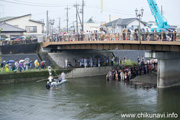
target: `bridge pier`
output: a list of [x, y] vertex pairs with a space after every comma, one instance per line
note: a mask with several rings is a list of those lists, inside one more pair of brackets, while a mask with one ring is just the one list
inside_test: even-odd
[[145, 57], [149, 57], [158, 59], [158, 63], [157, 78], [157, 87], [160, 88], [164, 88], [176, 86], [180, 85], [180, 53], [178, 52], [147, 52], [146, 54], [145, 52]]

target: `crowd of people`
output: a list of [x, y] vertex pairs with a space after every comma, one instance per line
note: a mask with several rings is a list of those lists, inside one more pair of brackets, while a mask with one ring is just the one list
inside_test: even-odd
[[103, 31], [88, 31], [81, 33], [83, 32], [73, 33], [66, 33], [66, 32], [59, 34], [54, 35], [53, 38], [50, 36], [45, 39], [44, 38], [44, 42], [48, 42], [52, 41], [56, 42], [73, 41], [100, 41], [117, 40], [134, 40], [138, 41], [139, 39], [142, 41], [159, 41], [157, 40], [166, 41], [176, 41], [177, 39], [177, 33], [175, 30], [171, 31], [163, 32], [165, 31], [159, 32], [158, 32], [154, 29], [152, 32], [148, 29], [143, 29], [140, 31], [140, 35], [138, 29], [133, 30], [129, 29], [123, 29], [122, 32], [116, 33], [110, 33], [112, 32], [107, 33]]
[[145, 61], [144, 56], [143, 58], [143, 55], [141, 59], [139, 55], [137, 58], [137, 65], [135, 65], [127, 68], [126, 69], [124, 65], [121, 65], [119, 69], [109, 71], [106, 76], [106, 79], [107, 81], [112, 80], [118, 80], [116, 81], [124, 80], [122, 81], [126, 80], [128, 81], [133, 78], [139, 75], [150, 73], [153, 71], [157, 71], [157, 67], [158, 61], [157, 59], [150, 59], [149, 61], [149, 59]]
[[98, 57], [87, 57], [89, 58], [84, 57], [79, 59], [75, 59], [75, 57], [73, 60], [74, 64], [72, 64], [72, 62], [67, 59], [65, 59], [65, 65], [66, 69], [68, 67], [86, 67], [84, 68], [89, 67], [97, 67], [106, 66], [113, 65], [113, 64], [115, 61], [115, 57], [108, 57], [104, 56], [100, 56]]
[[30, 69], [36, 68], [37, 69], [40, 67], [42, 69], [46, 68], [45, 67], [45, 61], [41, 61], [41, 62], [40, 64], [38, 60], [36, 60], [35, 59], [34, 64], [32, 60], [31, 62], [29, 58], [25, 58], [24, 60], [14, 61], [15, 60], [10, 60], [1, 62], [1, 73], [6, 72], [14, 71], [15, 72], [20, 71], [18, 72], [26, 71]]

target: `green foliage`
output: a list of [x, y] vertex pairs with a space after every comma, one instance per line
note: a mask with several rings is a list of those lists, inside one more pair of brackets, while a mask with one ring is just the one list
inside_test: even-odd
[[121, 65], [118, 65], [118, 63], [115, 63], [113, 67], [115, 68], [113, 69], [120, 69], [122, 66], [123, 64], [125, 68], [132, 67], [133, 66], [137, 66], [138, 65], [135, 61], [131, 60], [127, 60], [125, 63], [123, 60]]
[[26, 36], [26, 40], [29, 40], [33, 37], [30, 36]]
[[[21, 82], [23, 79], [23, 81], [25, 80], [26, 82], [26, 79], [33, 79], [30, 81], [37, 80], [40, 78], [48, 78], [49, 74], [48, 70], [38, 70], [38, 69], [35, 71], [28, 71], [19, 73], [21, 72], [17, 71], [19, 72], [11, 72], [13, 71], [5, 72], [0, 74], [0, 83], [8, 83], [8, 81], [15, 82]], [[73, 69], [64, 69], [62, 70], [52, 70], [52, 72], [53, 76], [57, 76], [58, 75], [62, 72], [63, 72], [67, 73], [71, 71]]]
[[122, 64], [125, 66], [133, 66], [138, 64], [134, 61], [132, 60], [127, 60], [126, 62], [122, 61]]

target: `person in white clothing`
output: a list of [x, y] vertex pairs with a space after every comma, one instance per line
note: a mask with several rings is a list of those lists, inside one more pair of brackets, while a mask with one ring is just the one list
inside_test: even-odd
[[61, 76], [62, 80], [65, 80], [65, 73], [63, 72], [62, 71]]

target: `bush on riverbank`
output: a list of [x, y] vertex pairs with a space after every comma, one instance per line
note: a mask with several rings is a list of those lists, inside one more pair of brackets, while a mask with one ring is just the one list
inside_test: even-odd
[[127, 60], [126, 62], [122, 61], [122, 65], [124, 65], [127, 69], [127, 67], [136, 66], [138, 65], [137, 62], [136, 62], [132, 60]]
[[133, 66], [137, 66], [138, 65], [135, 61], [131, 60], [127, 60], [126, 62], [122, 61], [121, 65], [118, 65], [117, 62], [114, 66], [115, 69], [117, 69], [121, 67], [123, 64], [125, 68], [132, 67]]

